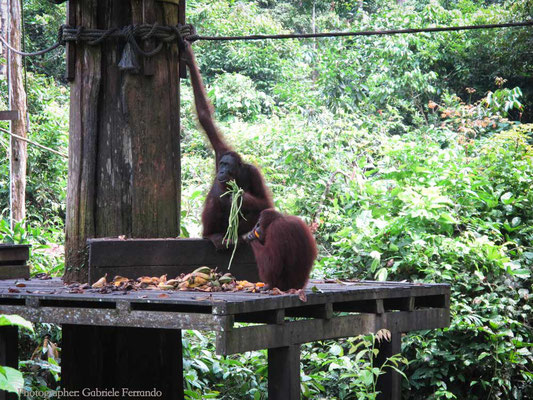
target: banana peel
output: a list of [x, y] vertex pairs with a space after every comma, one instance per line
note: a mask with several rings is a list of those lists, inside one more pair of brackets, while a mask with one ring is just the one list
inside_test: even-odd
[[96, 282], [92, 285], [92, 288], [102, 288], [107, 285], [107, 279], [106, 281], [107, 275], [106, 273], [105, 276], [101, 278]]

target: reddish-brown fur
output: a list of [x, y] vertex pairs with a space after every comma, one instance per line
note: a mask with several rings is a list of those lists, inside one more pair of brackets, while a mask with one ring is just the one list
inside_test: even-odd
[[266, 209], [261, 212], [259, 219], [258, 241], [254, 231], [248, 237], [256, 258], [260, 278], [272, 288], [276, 287], [281, 290], [300, 289], [306, 285], [315, 260], [317, 256], [317, 248], [315, 240], [308, 226], [298, 217], [284, 215], [272, 209]]
[[[259, 170], [255, 166], [243, 162], [239, 154], [233, 151], [231, 147], [225, 141], [214, 121], [212, 107], [207, 97], [198, 66], [189, 43], [185, 42], [181, 52], [181, 57], [189, 67], [197, 114], [199, 121], [207, 136], [215, 152], [215, 165], [216, 175], [212, 186], [206, 198], [202, 215], [203, 237], [210, 239], [219, 250], [224, 247], [222, 241], [228, 227], [228, 221], [232, 198], [228, 195], [221, 197], [227, 190], [226, 183], [228, 179], [234, 179], [239, 187], [244, 190], [241, 214], [245, 217], [239, 219], [239, 234], [247, 233], [255, 225], [262, 210], [273, 207], [273, 204], [270, 193]], [[229, 156], [231, 168], [225, 169], [221, 167], [221, 158]], [[222, 175], [222, 181], [217, 178]]]

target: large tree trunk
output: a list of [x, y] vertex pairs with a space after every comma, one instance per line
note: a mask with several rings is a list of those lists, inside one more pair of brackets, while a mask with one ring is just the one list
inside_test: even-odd
[[[96, 237], [116, 237], [120, 235], [137, 238], [160, 237], [176, 237], [179, 233], [180, 199], [179, 88], [177, 46], [173, 44], [167, 46], [149, 62], [145, 62], [145, 71], [135, 75], [120, 71], [117, 64], [121, 58], [124, 42], [115, 40], [106, 40], [100, 45], [92, 46], [80, 41], [76, 46], [75, 76], [71, 86], [69, 162], [66, 233], [66, 269], [64, 279], [68, 281], [85, 281], [87, 277], [86, 239]], [[143, 22], [176, 25], [178, 21], [178, 3], [149, 0], [116, 1], [112, 0], [70, 0], [69, 7], [75, 7], [76, 26], [104, 29]]]
[[[12, 221], [22, 221], [25, 217], [26, 164], [27, 160], [27, 142], [11, 137], [11, 211]], [[8, 63], [9, 67], [10, 97], [10, 109], [19, 111], [19, 118], [11, 122], [11, 133], [24, 137], [27, 137], [27, 121], [26, 94], [23, 81], [23, 72], [22, 57], [13, 52], [9, 52], [9, 59]], [[9, 36], [11, 46], [17, 49], [21, 49], [21, 23], [22, 19], [20, 1], [18, 0], [11, 0], [9, 3]]]

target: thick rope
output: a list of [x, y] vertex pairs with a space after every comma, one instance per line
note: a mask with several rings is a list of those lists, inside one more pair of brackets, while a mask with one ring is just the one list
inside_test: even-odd
[[20, 136], [0, 127], [0, 131], [5, 133], [19, 140], [24, 141], [30, 144], [45, 150], [61, 156], [68, 159], [68, 155], [59, 151], [53, 149], [36, 142], [33, 141], [27, 138]]
[[[436, 27], [401, 29], [373, 31], [335, 32], [300, 34], [266, 34], [239, 36], [199, 36], [193, 26], [189, 24], [173, 26], [164, 26], [156, 24], [129, 25], [122, 28], [112, 28], [105, 30], [80, 27], [76, 28], [62, 25], [59, 30], [57, 43], [48, 48], [31, 53], [22, 52], [9, 45], [6, 40], [0, 37], [0, 41], [12, 51], [22, 56], [35, 56], [44, 54], [68, 42], [77, 42], [84, 41], [91, 45], [97, 45], [110, 38], [126, 39], [138, 54], [147, 57], [153, 56], [162, 50], [164, 43], [177, 42], [179, 47], [183, 48], [184, 40], [191, 42], [198, 40], [215, 41], [255, 40], [278, 39], [296, 39], [355, 36], [373, 36], [420, 33], [429, 32], [439, 32], [520, 27], [533, 26], [533, 19], [528, 21], [493, 24], [446, 27]], [[137, 39], [159, 41], [158, 45], [151, 51], [145, 51], [137, 44]]]
[[11, 51], [18, 55], [26, 57], [27, 56], [37, 56], [45, 54], [53, 50], [62, 45], [62, 43], [58, 42], [51, 46], [45, 49], [39, 51], [33, 52], [26, 52], [20, 51], [12, 47], [5, 39], [0, 36], [0, 41]]
[[400, 29], [377, 31], [334, 32], [301, 34], [265, 34], [241, 36], [197, 36], [196, 40], [217, 41], [255, 40], [276, 39], [291, 39], [314, 38], [334, 37], [353, 36], [374, 36], [385, 35], [408, 34], [428, 32], [463, 31], [464, 30], [489, 29], [493, 29], [511, 27], [516, 27], [533, 26], [533, 20], [528, 21], [509, 23], [477, 25], [448, 27], [436, 27], [420, 28]]

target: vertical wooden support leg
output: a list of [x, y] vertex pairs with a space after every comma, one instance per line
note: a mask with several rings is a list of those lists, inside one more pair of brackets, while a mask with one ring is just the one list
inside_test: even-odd
[[[386, 373], [378, 378], [377, 389], [380, 393], [377, 397], [377, 400], [401, 400], [401, 376], [396, 372], [388, 368], [387, 367]], [[379, 352], [374, 362], [376, 367], [380, 367], [386, 360], [388, 358], [396, 354], [401, 353], [401, 332], [391, 332], [391, 340], [390, 342], [383, 340], [379, 347]]]
[[268, 349], [268, 396], [269, 400], [300, 400], [300, 345], [292, 345], [287, 347], [274, 348]]
[[[180, 0], [179, 5], [178, 17], [178, 21], [181, 25], [186, 23], [186, 0]], [[186, 64], [182, 61], [180, 59], [179, 66], [179, 77], [183, 79], [187, 79], [187, 69]]]
[[[0, 327], [0, 365], [14, 368], [18, 368], [18, 327], [5, 326], [7, 327]], [[17, 395], [13, 393], [9, 393], [0, 390], [0, 400], [17, 400]]]
[[181, 330], [174, 330], [135, 328], [126, 328], [68, 325], [63, 325], [62, 358], [62, 388], [72, 392], [79, 391], [79, 395], [70, 398], [80, 398], [83, 391], [99, 389], [102, 393], [91, 393], [90, 397], [94, 399], [106, 399], [110, 397], [109, 393], [104, 391], [114, 390], [118, 392], [118, 398], [144, 399], [151, 396], [136, 396], [123, 391], [158, 391], [156, 398], [168, 400], [183, 399], [183, 371]]

